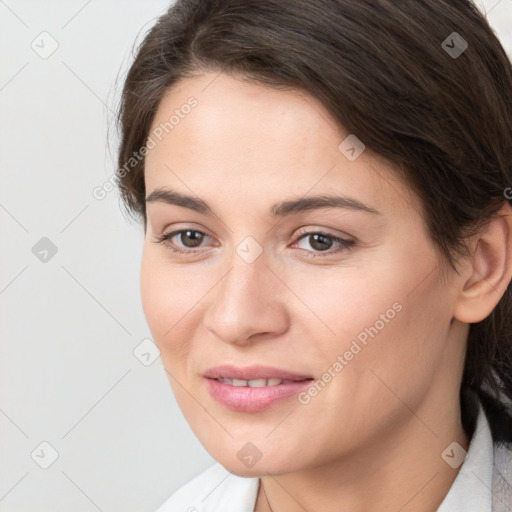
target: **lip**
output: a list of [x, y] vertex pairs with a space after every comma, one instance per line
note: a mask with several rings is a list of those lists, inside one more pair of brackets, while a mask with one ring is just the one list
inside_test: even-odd
[[[310, 376], [298, 374], [284, 370], [265, 366], [254, 366], [242, 368], [226, 365], [211, 368], [204, 373], [205, 383], [211, 396], [219, 403], [232, 410], [243, 412], [257, 412], [262, 411], [279, 401], [292, 397], [308, 386], [314, 379]], [[274, 378], [289, 381], [275, 386], [258, 387], [234, 386], [215, 380], [220, 377], [244, 380], [269, 379]]]

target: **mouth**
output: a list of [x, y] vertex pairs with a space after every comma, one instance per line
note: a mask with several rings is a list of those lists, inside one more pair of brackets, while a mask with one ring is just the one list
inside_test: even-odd
[[[204, 372], [203, 376], [212, 379], [227, 379], [235, 382], [238, 381], [251, 382], [271, 381], [270, 385], [279, 385], [271, 383], [278, 380], [283, 381], [301, 381], [314, 378], [310, 375], [304, 374], [299, 374], [288, 370], [267, 366], [255, 365], [244, 367], [238, 367], [231, 365], [223, 365], [210, 368]], [[247, 384], [237, 384], [241, 386]], [[257, 385], [253, 387], [259, 387]]]
[[270, 367], [256, 366], [241, 368], [230, 366], [222, 366], [208, 369], [203, 375], [208, 390], [213, 399], [229, 409], [244, 412], [258, 412], [266, 409], [280, 401], [287, 399], [297, 394], [306, 387], [314, 380], [311, 376], [296, 374], [289, 371]]
[[[237, 387], [252, 387], [256, 388], [265, 387], [270, 387], [277, 386], [283, 384], [292, 384], [298, 382], [303, 382], [303, 380], [277, 379], [278, 378], [245, 380], [232, 378], [221, 377], [214, 380], [222, 383]], [[306, 380], [311, 380], [309, 379], [303, 379]]]

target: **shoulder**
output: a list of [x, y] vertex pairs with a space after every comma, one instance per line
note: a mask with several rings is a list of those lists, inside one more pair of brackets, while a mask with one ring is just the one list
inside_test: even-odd
[[218, 463], [217, 463], [202, 472], [191, 480], [182, 486], [174, 493], [158, 508], [156, 512], [217, 512], [221, 510], [225, 512], [253, 512], [259, 483], [259, 478], [248, 478], [240, 477], [231, 473]]

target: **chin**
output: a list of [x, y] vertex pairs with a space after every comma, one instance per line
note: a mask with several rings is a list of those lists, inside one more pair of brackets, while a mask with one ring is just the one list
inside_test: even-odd
[[267, 457], [263, 454], [260, 460], [254, 463], [250, 461], [244, 462], [244, 454], [240, 454], [240, 461], [237, 454], [234, 458], [230, 456], [224, 457], [214, 457], [216, 461], [222, 465], [227, 470], [235, 475], [248, 478], [255, 477], [260, 477], [270, 475], [276, 476], [300, 470], [298, 467], [291, 467], [290, 462], [290, 457], [280, 452], [279, 457], [285, 460], [276, 460], [270, 453]]

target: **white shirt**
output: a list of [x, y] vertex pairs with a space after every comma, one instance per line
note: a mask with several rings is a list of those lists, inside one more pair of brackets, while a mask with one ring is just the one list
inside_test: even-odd
[[[259, 487], [259, 478], [247, 478], [236, 476], [217, 463], [204, 471], [180, 488], [165, 502], [155, 512], [253, 512]], [[492, 480], [494, 459], [493, 444], [489, 424], [482, 406], [478, 403], [479, 409], [475, 430], [473, 434], [464, 460], [454, 481], [437, 512], [492, 512]]]

